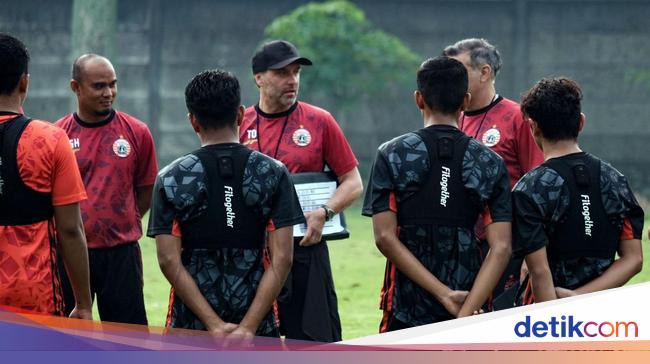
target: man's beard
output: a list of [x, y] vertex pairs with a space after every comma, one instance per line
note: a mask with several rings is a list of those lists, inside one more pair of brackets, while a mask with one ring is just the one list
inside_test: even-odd
[[108, 108], [104, 110], [95, 110], [95, 115], [100, 116], [109, 116], [113, 109], [112, 108]]

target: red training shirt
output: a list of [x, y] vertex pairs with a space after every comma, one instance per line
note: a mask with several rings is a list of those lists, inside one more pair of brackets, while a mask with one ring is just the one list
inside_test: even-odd
[[146, 124], [126, 113], [113, 111], [106, 119], [97, 123], [87, 123], [78, 118], [76, 113], [70, 114], [55, 122], [68, 133], [69, 142], [76, 154], [78, 166], [88, 193], [88, 200], [81, 204], [82, 214], [89, 248], [106, 248], [136, 241], [142, 236], [141, 217], [137, 207], [136, 188], [154, 185], [157, 172], [157, 164], [153, 139]]

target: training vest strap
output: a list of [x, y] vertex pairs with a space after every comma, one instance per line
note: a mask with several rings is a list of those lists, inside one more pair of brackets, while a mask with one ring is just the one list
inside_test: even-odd
[[429, 155], [430, 169], [424, 183], [420, 186], [416, 186], [417, 190], [413, 195], [398, 204], [397, 214], [400, 226], [411, 224], [452, 226], [465, 227], [472, 230], [478, 217], [479, 212], [478, 205], [472, 198], [465, 188], [462, 178], [463, 160], [470, 138], [463, 133], [450, 131], [439, 131], [430, 127], [416, 131], [426, 145]]
[[586, 153], [582, 158], [569, 159], [565, 158], [554, 158], [547, 161], [543, 165], [555, 170], [564, 180], [570, 192], [568, 209], [563, 219], [559, 222], [549, 238], [547, 253], [551, 261], [582, 257], [586, 256], [613, 259], [618, 248], [621, 230], [612, 223], [606, 213], [603, 205], [600, 181], [601, 161]]
[[27, 225], [51, 219], [54, 213], [51, 194], [38, 192], [32, 189], [25, 184], [20, 175], [17, 159], [17, 150], [19, 141], [24, 131], [31, 121], [22, 114], [13, 119], [0, 124], [0, 225], [9, 226]]
[[199, 249], [242, 248], [257, 249], [263, 247], [266, 227], [261, 211], [245, 205], [242, 186], [245, 167], [252, 151], [247, 148], [236, 148], [232, 150], [217, 150], [205, 147], [191, 153], [199, 158], [205, 170], [208, 193], [208, 206], [206, 211], [196, 219], [181, 223], [183, 249]]

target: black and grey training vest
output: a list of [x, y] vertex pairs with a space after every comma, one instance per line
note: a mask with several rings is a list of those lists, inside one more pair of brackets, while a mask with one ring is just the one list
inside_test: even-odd
[[565, 216], [557, 225], [549, 238], [550, 242], [547, 247], [547, 252], [550, 262], [566, 259], [584, 257], [593, 257], [613, 259], [617, 250], [621, 231], [608, 217], [603, 204], [600, 181], [601, 161], [587, 153], [583, 156], [572, 158], [554, 158], [547, 161], [542, 165], [554, 170], [562, 177], [570, 192], [569, 203]]
[[265, 230], [266, 226], [261, 211], [245, 205], [242, 187], [245, 167], [252, 151], [247, 148], [234, 148], [230, 150], [217, 149], [207, 146], [193, 152], [200, 160], [205, 170], [208, 195], [208, 205], [206, 211], [196, 218], [185, 222], [181, 222], [182, 242], [184, 249], [209, 249], [232, 248], [261, 249], [264, 245]]
[[466, 190], [462, 179], [463, 159], [471, 138], [458, 131], [440, 131], [430, 127], [416, 131], [427, 147], [430, 164], [430, 170], [422, 186], [413, 186], [415, 193], [405, 200], [399, 203], [397, 211], [399, 226], [416, 224], [421, 225], [432, 225], [462, 227], [472, 230], [480, 213], [478, 204]]
[[17, 159], [18, 142], [25, 129], [31, 120], [20, 114], [15, 118], [0, 124], [0, 225], [7, 226], [27, 225], [51, 219], [54, 213], [51, 193], [37, 192], [26, 185], [20, 175]]

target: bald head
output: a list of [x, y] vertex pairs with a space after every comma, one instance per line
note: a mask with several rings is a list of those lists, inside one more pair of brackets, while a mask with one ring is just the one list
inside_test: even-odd
[[89, 53], [90, 54], [85, 54], [79, 57], [74, 61], [72, 69], [72, 79], [80, 82], [85, 74], [88, 67], [97, 65], [110, 68], [114, 71], [113, 65], [111, 63], [107, 58], [97, 54]]

